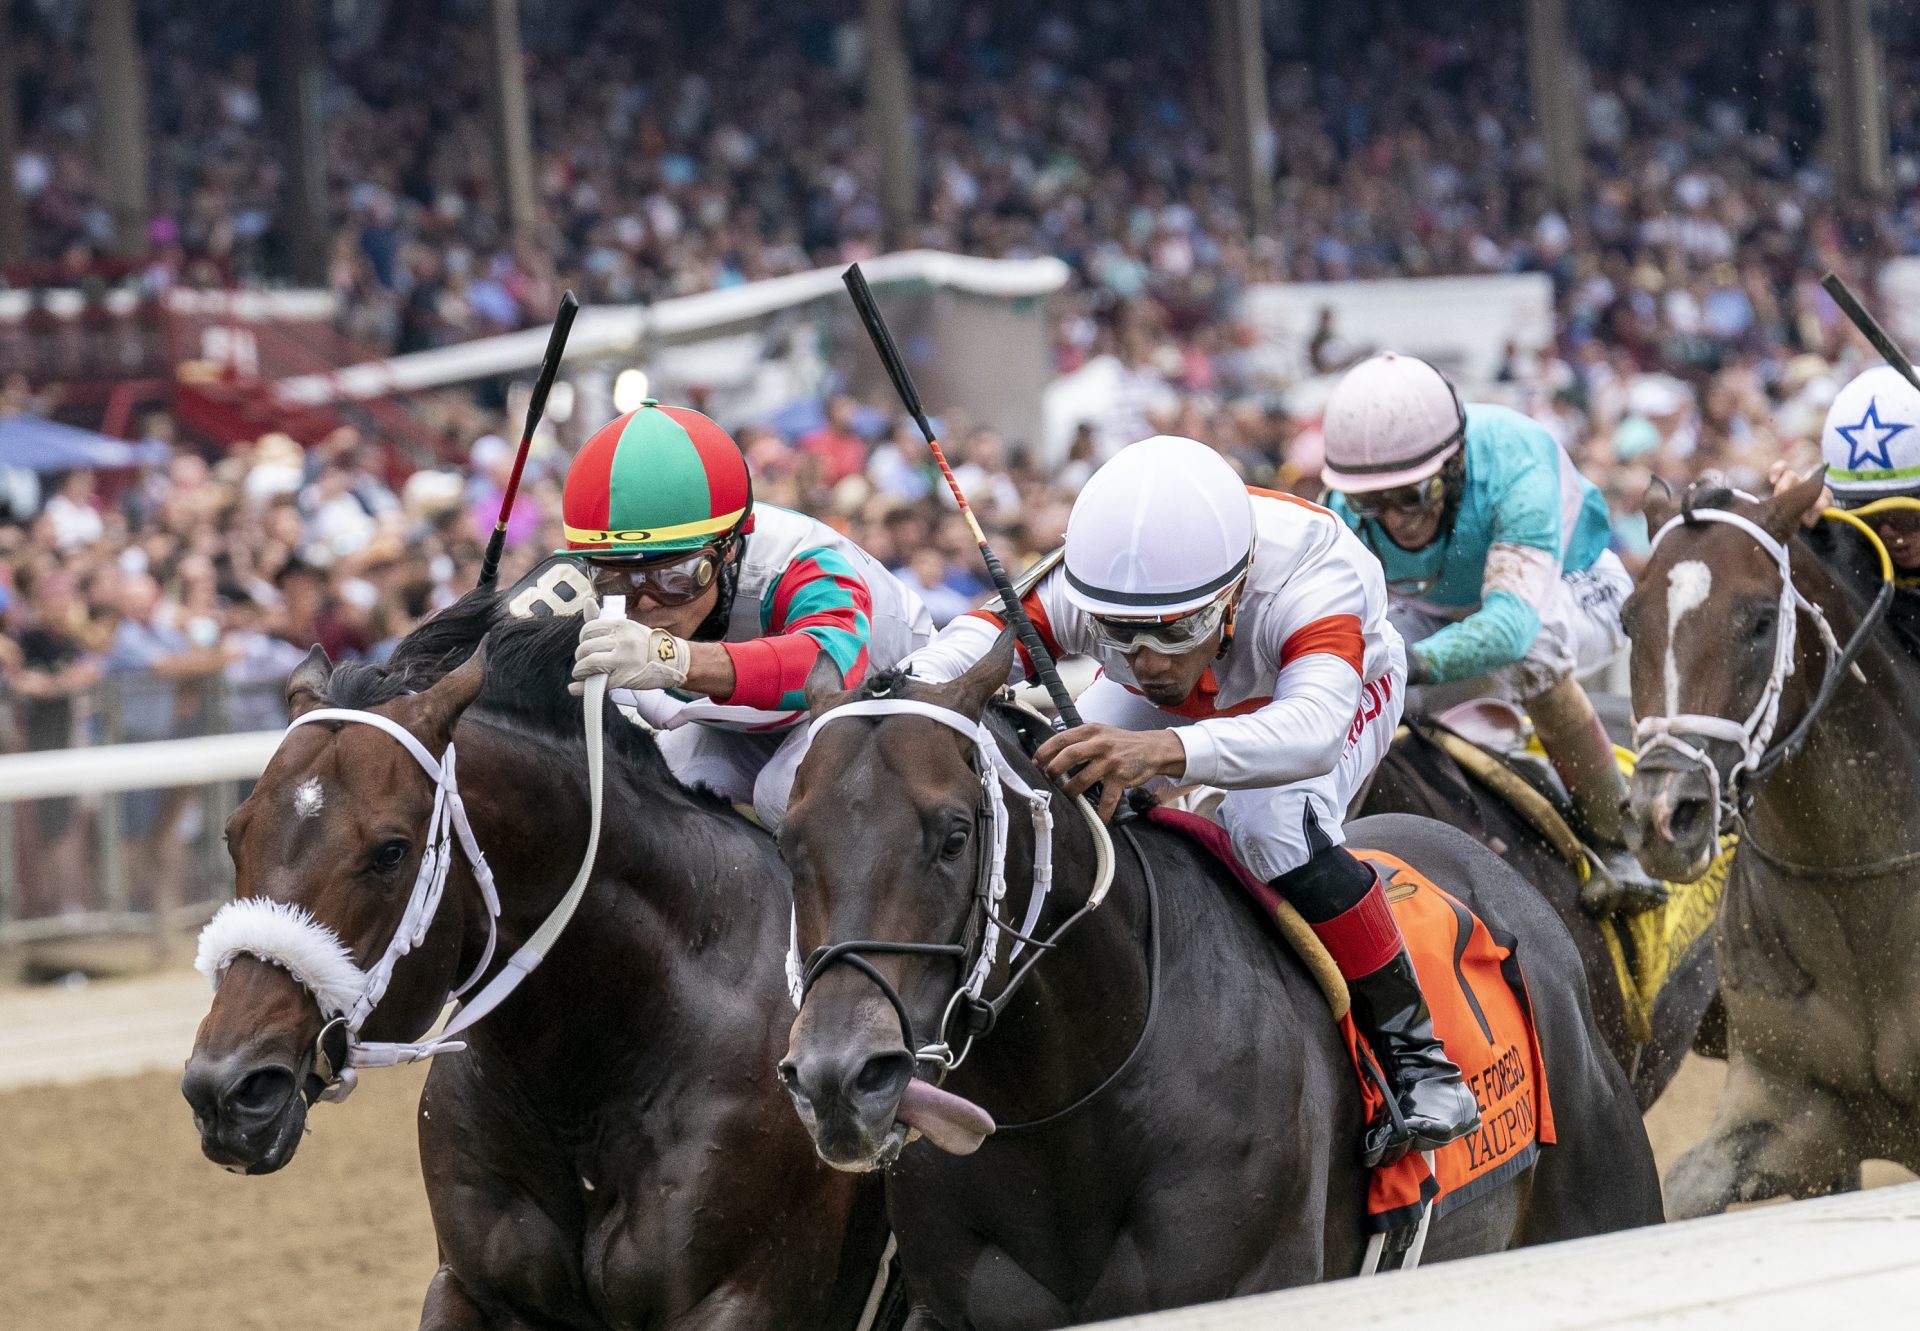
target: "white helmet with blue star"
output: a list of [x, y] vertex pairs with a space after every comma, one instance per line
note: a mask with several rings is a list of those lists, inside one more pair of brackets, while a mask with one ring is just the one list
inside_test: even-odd
[[1821, 443], [1829, 484], [1838, 500], [1858, 502], [1893, 494], [1920, 493], [1920, 392], [1891, 366], [1879, 366], [1859, 374], [1841, 389], [1827, 412]]

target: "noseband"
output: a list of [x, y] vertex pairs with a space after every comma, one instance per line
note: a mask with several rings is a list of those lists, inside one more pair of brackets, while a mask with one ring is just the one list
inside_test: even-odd
[[[1759, 783], [1803, 745], [1812, 725], [1849, 672], [1891, 599], [1894, 584], [1888, 577], [1842, 651], [1822, 610], [1799, 591], [1792, 578], [1790, 548], [1746, 516], [1716, 508], [1695, 509], [1690, 506], [1661, 526], [1650, 545], [1653, 550], [1678, 526], [1712, 521], [1735, 527], [1755, 541], [1776, 565], [1781, 583], [1776, 618], [1774, 659], [1760, 697], [1744, 723], [1715, 715], [1683, 714], [1644, 717], [1635, 725], [1636, 763], [1663, 749], [1677, 754], [1684, 763], [1704, 770], [1721, 832], [1737, 823], [1751, 806]], [[1826, 669], [1808, 710], [1785, 739], [1770, 747], [1786, 682], [1795, 674], [1799, 613], [1811, 618], [1828, 653]], [[1724, 780], [1705, 746], [1715, 740], [1735, 745], [1741, 753]]]
[[[1111, 841], [1084, 800], [1076, 800], [1094, 828], [1098, 855], [1095, 882], [1087, 902], [1044, 940], [1033, 937], [1053, 883], [1053, 822], [1050, 790], [1032, 787], [1004, 756], [987, 723], [938, 704], [899, 698], [871, 698], [848, 703], [823, 713], [814, 723], [816, 729], [838, 719], [914, 715], [935, 721], [969, 738], [975, 747], [971, 762], [983, 788], [975, 812], [976, 875], [967, 922], [958, 943], [935, 943], [853, 939], [816, 948], [802, 965], [798, 956], [797, 918], [787, 964], [789, 992], [797, 1009], [820, 976], [835, 965], [849, 965], [872, 981], [896, 1013], [906, 1048], [917, 1063], [933, 1063], [941, 1074], [960, 1066], [976, 1038], [989, 1030], [1037, 961], [1103, 901], [1114, 875]], [[919, 1042], [903, 999], [868, 958], [868, 954], [953, 957], [963, 977], [945, 1004], [931, 1041]], [[1027, 802], [1035, 833], [1032, 892], [1021, 925], [1016, 929], [999, 916], [1006, 889], [1006, 861], [1009, 819], [1002, 787]], [[1029, 945], [1034, 951], [995, 998], [984, 998], [984, 988], [997, 962], [1003, 933], [1015, 939], [1007, 958], [1010, 966]], [[957, 1013], [965, 1013], [964, 1040], [956, 1054], [946, 1036]]]
[[451, 741], [438, 761], [407, 728], [387, 716], [359, 709], [321, 708], [304, 713], [290, 724], [287, 734], [306, 724], [334, 722], [371, 725], [395, 738], [434, 783], [435, 795], [423, 852], [405, 911], [380, 959], [363, 971], [338, 933], [298, 906], [254, 895], [227, 903], [200, 935], [196, 966], [215, 986], [236, 956], [248, 953], [285, 969], [312, 994], [326, 1021], [312, 1048], [312, 1077], [320, 1087], [318, 1098], [341, 1101], [355, 1088], [358, 1068], [389, 1066], [466, 1048], [459, 1036], [498, 1006], [541, 961], [575, 912], [593, 870], [601, 824], [603, 781], [602, 723], [606, 675], [588, 679], [584, 700], [590, 807], [589, 839], [580, 870], [560, 902], [492, 980], [457, 1011], [438, 1035], [416, 1043], [361, 1041], [359, 1031], [386, 993], [396, 963], [425, 939], [443, 898], [455, 841], [466, 857], [488, 915], [488, 939], [479, 962], [447, 999], [459, 1000], [489, 968], [495, 955], [501, 906], [491, 871], [474, 837], [457, 785], [455, 748]]

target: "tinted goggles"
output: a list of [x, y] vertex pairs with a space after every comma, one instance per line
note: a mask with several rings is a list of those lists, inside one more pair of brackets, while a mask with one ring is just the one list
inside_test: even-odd
[[1221, 626], [1230, 604], [1231, 597], [1223, 597], [1202, 609], [1168, 620], [1116, 619], [1094, 616], [1092, 622], [1097, 637], [1105, 644], [1126, 655], [1144, 649], [1166, 655], [1182, 655], [1198, 647]]
[[1420, 482], [1388, 490], [1344, 494], [1343, 498], [1350, 509], [1361, 518], [1376, 521], [1389, 512], [1405, 512], [1423, 510], [1437, 506], [1444, 498], [1446, 486], [1442, 474], [1438, 473]]
[[645, 596], [658, 606], [679, 606], [694, 601], [715, 583], [720, 567], [720, 554], [709, 547], [692, 553], [643, 559], [612, 560], [590, 559], [585, 561], [597, 595], [618, 595], [636, 599]]

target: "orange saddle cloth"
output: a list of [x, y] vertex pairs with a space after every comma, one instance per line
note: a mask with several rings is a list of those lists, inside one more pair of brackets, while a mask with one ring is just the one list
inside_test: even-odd
[[[1369, 1182], [1369, 1225], [1375, 1231], [1393, 1231], [1418, 1222], [1421, 1205], [1432, 1199], [1436, 1219], [1509, 1180], [1533, 1164], [1540, 1147], [1555, 1140], [1547, 1081], [1514, 939], [1497, 933], [1457, 898], [1399, 857], [1354, 846], [1351, 853], [1378, 869], [1431, 1010], [1435, 1029], [1479, 1103], [1481, 1127], [1436, 1152], [1432, 1172], [1421, 1155], [1411, 1154], [1372, 1171]], [[1270, 918], [1281, 904], [1279, 893], [1240, 864], [1222, 827], [1193, 814], [1155, 808], [1150, 820], [1189, 836], [1221, 860]], [[1369, 1122], [1384, 1119], [1385, 1110], [1366, 1045], [1348, 1014], [1338, 1023], [1355, 1065]]]

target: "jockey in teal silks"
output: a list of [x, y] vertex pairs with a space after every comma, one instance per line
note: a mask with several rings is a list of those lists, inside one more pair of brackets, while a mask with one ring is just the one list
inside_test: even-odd
[[1582, 898], [1600, 912], [1642, 910], [1664, 899], [1664, 888], [1641, 870], [1627, 845], [1626, 788], [1608, 737], [1577, 677], [1610, 661], [1625, 642], [1619, 610], [1632, 589], [1630, 576], [1608, 547], [1609, 523], [1605, 500], [1546, 429], [1509, 408], [1463, 404], [1443, 374], [1420, 359], [1389, 352], [1374, 356], [1348, 372], [1330, 398], [1323, 423], [1329, 504], [1380, 559], [1393, 600], [1392, 621], [1408, 644], [1409, 682], [1425, 705], [1490, 693], [1525, 707], [1609, 880], [1595, 885]]

